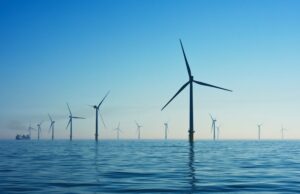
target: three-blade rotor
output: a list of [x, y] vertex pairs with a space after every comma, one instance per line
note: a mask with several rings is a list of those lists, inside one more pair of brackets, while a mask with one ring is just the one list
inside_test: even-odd
[[72, 119], [86, 119], [83, 117], [73, 116], [70, 108], [68, 103], [66, 103], [69, 111], [70, 116], [69, 114], [69, 120], [67, 125], [66, 128], [66, 130], [71, 123], [72, 123]]
[[166, 105], [162, 107], [161, 112], [182, 90], [184, 90], [187, 85], [195, 83], [203, 86], [210, 87], [218, 89], [227, 91], [232, 92], [232, 90], [231, 90], [217, 86], [213, 85], [198, 81], [194, 80], [186, 55], [181, 39], [180, 42], [181, 47], [185, 62], [187, 70], [189, 77], [189, 81], [184, 84], [176, 93], [166, 104]]

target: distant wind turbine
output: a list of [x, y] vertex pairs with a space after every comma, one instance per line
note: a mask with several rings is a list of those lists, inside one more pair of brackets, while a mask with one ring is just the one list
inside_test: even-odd
[[211, 131], [212, 129], [213, 135], [213, 139], [215, 142], [216, 138], [216, 124], [217, 120], [216, 119], [211, 116], [213, 115], [210, 115], [212, 122]]
[[193, 142], [194, 138], [193, 136], [194, 132], [194, 128], [193, 111], [193, 83], [195, 83], [201, 85], [215, 88], [223, 90], [232, 92], [232, 91], [227, 89], [212, 85], [202, 82], [194, 80], [194, 79], [191, 72], [188, 61], [186, 57], [185, 52], [181, 41], [180, 39], [181, 48], [184, 56], [185, 62], [187, 68], [189, 79], [179, 90], [167, 103], [161, 110], [162, 110], [179, 94], [188, 84], [190, 88], [190, 96], [189, 94], [190, 102], [190, 108], [189, 112], [190, 116], [189, 121], [189, 141], [192, 142]]
[[261, 130], [262, 124], [259, 124], [257, 125], [258, 129], [258, 140], [262, 139], [261, 138]]
[[[108, 96], [109, 92], [109, 90], [107, 93], [103, 98], [98, 105], [90, 105], [91, 107], [95, 109], [96, 113], [96, 117], [95, 130], [95, 141], [98, 141], [98, 119], [99, 109], [101, 105], [104, 101], [107, 96]], [[102, 121], [105, 127], [105, 125], [103, 119], [101, 115], [102, 114], [100, 114]]]
[[143, 126], [139, 125], [140, 124], [136, 122], [138, 121], [135, 121], [137, 128], [138, 135], [138, 139], [142, 138], [141, 137], [141, 127]]
[[67, 129], [69, 125], [70, 127], [70, 141], [72, 141], [72, 123], [73, 119], [86, 119], [82, 117], [73, 116], [68, 103], [67, 102], [67, 106], [69, 111], [69, 119], [66, 129]]
[[41, 122], [37, 124], [38, 136], [38, 140], [40, 140], [40, 136], [42, 128], [41, 130], [41, 126], [43, 122]]
[[168, 122], [166, 122], [165, 124], [164, 122], [165, 130], [165, 140], [169, 139], [168, 138]]
[[29, 136], [31, 140], [31, 131], [36, 129], [32, 127], [31, 124], [31, 122], [28, 128]]
[[51, 138], [53, 142], [54, 139], [54, 126], [55, 122], [50, 115], [49, 113], [48, 115], [50, 122], [49, 133], [51, 129]]
[[121, 131], [120, 127], [120, 123], [119, 121], [117, 128], [113, 129], [116, 131], [117, 135], [117, 140], [119, 140], [119, 134]]

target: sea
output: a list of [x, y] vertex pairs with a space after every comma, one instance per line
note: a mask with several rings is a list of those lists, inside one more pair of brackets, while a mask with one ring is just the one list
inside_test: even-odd
[[300, 141], [235, 141], [231, 140], [225, 141], [212, 141], [204, 140], [196, 141], [192, 144], [184, 140], [101, 140], [97, 143], [91, 140], [75, 140], [71, 142], [66, 140], [44, 141], [32, 140], [28, 141], [0, 140], [0, 194], [21, 193], [35, 194], [40, 193], [46, 194], [53, 193], [63, 194], [90, 193], [226, 193], [300, 193]]

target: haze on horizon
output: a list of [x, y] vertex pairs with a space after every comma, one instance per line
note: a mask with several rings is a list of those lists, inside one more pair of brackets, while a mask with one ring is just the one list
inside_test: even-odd
[[[221, 127], [220, 139], [257, 139], [257, 124], [263, 123], [261, 139], [281, 139], [281, 125], [286, 128], [285, 139], [300, 139], [299, 113], [300, 107], [300, 57], [299, 53], [300, 47], [300, 2], [295, 0], [258, 0], [240, 1], [236, 0], [166, 1], [153, 0], [73, 1], [28, 1], [2, 0], [0, 4], [0, 91], [0, 139], [13, 139], [17, 133], [25, 133], [30, 122], [35, 127], [38, 122], [43, 121], [41, 139], [50, 139], [48, 113], [52, 115], [55, 122], [56, 139], [68, 139], [69, 132], [66, 128], [68, 117], [67, 101], [70, 105], [73, 113], [87, 119], [74, 121], [73, 132], [74, 139], [94, 139], [95, 121], [94, 110], [87, 105], [98, 103], [108, 90], [111, 91], [100, 111], [108, 128], [99, 123], [99, 139], [113, 139], [117, 136], [112, 129], [117, 128], [119, 121], [122, 131], [120, 138], [133, 139], [137, 138], [135, 120], [142, 124], [141, 135], [142, 139], [164, 139], [164, 122], [169, 121], [168, 139], [188, 139], [188, 132], [189, 107], [188, 90], [184, 90], [162, 113], [161, 108], [188, 78], [184, 61], [179, 42], [181, 38], [194, 76], [200, 81], [232, 89], [234, 93], [229, 93], [194, 85], [194, 105], [195, 139], [212, 139], [210, 113], [216, 117]], [[35, 131], [32, 138], [36, 138]]]

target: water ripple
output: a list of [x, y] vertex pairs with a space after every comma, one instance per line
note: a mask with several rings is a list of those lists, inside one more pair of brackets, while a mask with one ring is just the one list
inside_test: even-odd
[[241, 193], [300, 193], [300, 159], [299, 154], [300, 142], [296, 141], [220, 141], [216, 142], [206, 141], [196, 141], [192, 147], [185, 141], [101, 141], [97, 144], [93, 141], [54, 141], [0, 141], [0, 193], [122, 193], [214, 193], [218, 192]]

